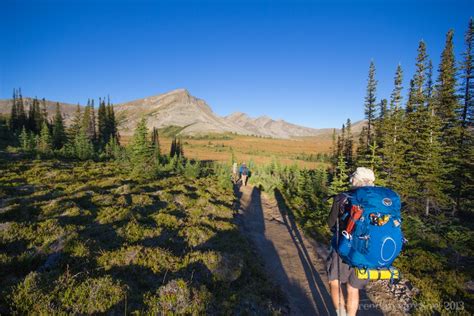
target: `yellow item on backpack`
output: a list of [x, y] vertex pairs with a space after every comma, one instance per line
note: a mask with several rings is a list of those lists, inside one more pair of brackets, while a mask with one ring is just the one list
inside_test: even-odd
[[398, 269], [394, 268], [388, 269], [389, 268], [381, 269], [367, 269], [355, 268], [355, 270], [357, 278], [364, 280], [379, 280], [394, 279], [398, 279], [400, 278], [400, 274]]

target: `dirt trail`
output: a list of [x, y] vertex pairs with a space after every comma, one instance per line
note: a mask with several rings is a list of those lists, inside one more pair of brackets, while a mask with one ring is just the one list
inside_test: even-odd
[[[327, 250], [315, 242], [304, 237], [298, 228], [291, 214], [287, 212], [287, 208], [282, 198], [271, 198], [256, 188], [250, 186], [242, 187], [236, 189], [236, 193], [240, 200], [240, 207], [239, 212], [242, 218], [242, 226], [244, 231], [253, 242], [264, 262], [267, 273], [281, 288], [288, 298], [291, 315], [336, 315], [327, 286], [327, 277], [325, 269], [325, 259], [327, 255]], [[358, 315], [383, 315], [380, 311], [368, 310], [370, 311], [359, 311]], [[361, 293], [361, 304], [368, 299]]]

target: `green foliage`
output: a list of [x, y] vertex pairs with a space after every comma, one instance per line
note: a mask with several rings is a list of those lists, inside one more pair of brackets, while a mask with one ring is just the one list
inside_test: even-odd
[[43, 124], [41, 130], [39, 139], [37, 145], [37, 151], [42, 154], [45, 155], [50, 155], [52, 152], [52, 142], [50, 133], [49, 128], [46, 122], [43, 122]]
[[85, 280], [79, 281], [76, 276], [71, 276], [67, 270], [65, 274], [61, 275], [56, 280], [53, 274], [32, 272], [27, 275], [23, 282], [19, 283], [13, 291], [11, 298], [13, 306], [13, 310], [18, 313], [54, 314], [59, 313], [89, 314], [107, 311], [117, 303], [123, 300], [125, 295], [125, 288], [108, 276], [96, 278], [86, 278]]
[[74, 137], [74, 142], [71, 149], [73, 156], [81, 160], [86, 160], [91, 159], [95, 157], [95, 153], [93, 145], [84, 128], [81, 128], [78, 134]]
[[59, 103], [57, 103], [56, 112], [56, 113], [53, 120], [52, 133], [52, 145], [54, 149], [61, 149], [65, 144], [67, 140], [64, 124], [63, 118], [61, 112]]
[[376, 111], [376, 91], [377, 81], [375, 78], [375, 65], [373, 61], [371, 61], [369, 69], [369, 73], [368, 77], [366, 94], [365, 101], [365, 117], [367, 121], [367, 139], [366, 143], [371, 144], [373, 140], [374, 126], [375, 117]]
[[348, 171], [346, 165], [346, 163], [342, 154], [340, 154], [338, 158], [338, 163], [335, 169], [335, 173], [331, 183], [329, 187], [328, 192], [330, 195], [338, 194], [342, 192], [347, 190], [349, 185], [349, 181]]

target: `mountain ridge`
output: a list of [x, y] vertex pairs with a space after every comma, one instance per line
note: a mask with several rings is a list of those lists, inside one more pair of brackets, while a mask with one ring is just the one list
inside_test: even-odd
[[[146, 117], [148, 128], [162, 128], [170, 126], [178, 126], [183, 128], [179, 134], [186, 135], [192, 135], [216, 133], [232, 133], [284, 139], [298, 137], [326, 135], [332, 133], [333, 128], [311, 128], [291, 123], [281, 119], [276, 120], [267, 115], [254, 118], [243, 112], [234, 112], [225, 116], [220, 116], [213, 112], [212, 108], [204, 100], [191, 95], [187, 89], [180, 88], [163, 93], [117, 104], [114, 107], [119, 124], [119, 131], [121, 135], [131, 135], [139, 121], [142, 117]], [[59, 102], [67, 125], [69, 124], [78, 105]], [[0, 100], [0, 113], [8, 114], [11, 109], [11, 99]], [[45, 101], [48, 115], [52, 115], [55, 110], [57, 101]], [[32, 103], [33, 99], [26, 97], [24, 100], [26, 109]], [[354, 133], [361, 129], [357, 127], [364, 121], [358, 121], [353, 126]]]

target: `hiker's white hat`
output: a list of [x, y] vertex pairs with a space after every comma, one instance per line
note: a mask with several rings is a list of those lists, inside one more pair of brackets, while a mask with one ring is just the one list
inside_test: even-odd
[[363, 167], [358, 167], [355, 172], [351, 175], [351, 179], [354, 181], [362, 183], [373, 182], [375, 181], [375, 177], [374, 173], [371, 169]]

